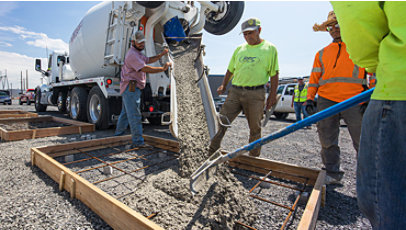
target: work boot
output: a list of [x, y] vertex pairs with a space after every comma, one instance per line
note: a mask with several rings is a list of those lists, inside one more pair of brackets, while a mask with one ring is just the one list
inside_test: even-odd
[[328, 175], [326, 175], [325, 180], [325, 182], [323, 182], [327, 185], [340, 184], [342, 184], [340, 180], [334, 178]]

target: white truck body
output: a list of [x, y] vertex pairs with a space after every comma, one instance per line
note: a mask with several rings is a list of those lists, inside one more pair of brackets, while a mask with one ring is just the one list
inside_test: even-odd
[[[121, 67], [124, 63], [125, 55], [130, 46], [131, 35], [137, 31], [143, 31], [146, 38], [144, 51], [146, 56], [151, 57], [161, 52], [167, 45], [168, 37], [164, 35], [168, 30], [166, 26], [173, 21], [179, 21], [179, 26], [186, 37], [200, 33], [204, 29], [213, 34], [221, 35], [231, 30], [238, 22], [241, 17], [244, 6], [242, 2], [200, 2], [200, 8], [193, 2], [177, 2], [173, 1], [163, 2], [114, 2], [103, 2], [93, 7], [88, 11], [72, 34], [69, 43], [69, 54], [53, 52], [48, 59], [48, 70], [42, 70], [40, 58], [36, 60], [36, 70], [43, 73], [46, 83], [36, 88], [36, 111], [45, 111], [48, 105], [57, 105], [60, 112], [68, 112], [71, 118], [95, 123], [97, 128], [104, 129], [114, 122], [121, 109], [121, 101], [119, 90]], [[142, 105], [143, 116], [148, 119], [151, 123], [160, 124], [162, 114], [170, 111], [171, 80], [170, 71], [152, 74], [147, 74], [147, 87], [143, 90]], [[162, 59], [148, 65], [155, 66], [162, 66], [169, 58], [164, 56]]]

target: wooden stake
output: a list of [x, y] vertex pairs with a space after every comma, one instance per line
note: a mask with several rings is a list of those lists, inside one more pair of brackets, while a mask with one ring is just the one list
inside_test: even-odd
[[71, 179], [72, 185], [71, 194], [70, 192], [71, 199], [74, 199], [75, 198], [76, 186], [76, 182], [72, 177]]
[[65, 172], [63, 171], [61, 171], [59, 183], [59, 191], [63, 191], [64, 184], [65, 178]]
[[34, 128], [32, 135], [32, 139], [35, 139], [36, 135], [36, 130]]

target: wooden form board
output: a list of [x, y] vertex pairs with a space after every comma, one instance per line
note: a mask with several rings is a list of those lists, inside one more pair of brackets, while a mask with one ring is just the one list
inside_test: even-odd
[[[83, 151], [93, 150], [103, 148], [107, 146], [117, 146], [131, 143], [131, 135], [126, 136], [112, 137], [100, 139], [77, 142], [59, 145], [31, 148], [31, 164], [38, 167], [59, 184], [60, 189], [65, 189], [72, 195], [70, 196], [80, 200], [97, 214], [108, 224], [115, 229], [163, 229], [159, 226], [98, 188], [52, 158], [77, 153], [78, 147]], [[302, 183], [303, 181], [302, 177], [310, 178], [308, 182], [314, 186], [297, 229], [302, 230], [309, 230], [315, 228], [322, 197], [322, 189], [325, 175], [325, 171], [304, 168], [294, 165], [265, 159], [246, 156], [241, 156], [229, 162], [231, 166], [262, 173], [271, 170], [278, 172], [282, 179], [288, 179]], [[149, 136], [144, 135], [145, 142], [156, 147], [176, 152], [179, 152], [179, 145], [176, 141]], [[282, 176], [286, 173], [297, 175], [289, 178]]]
[[0, 111], [0, 119], [5, 118], [10, 118], [27, 117], [38, 117], [38, 114], [36, 113], [29, 112], [25, 111], [15, 110], [2, 110], [4, 111]]
[[69, 124], [71, 126], [61, 127], [56, 127], [33, 129], [19, 130], [9, 131], [4, 129], [0, 127], [0, 139], [7, 141], [21, 140], [26, 139], [32, 139], [44, 137], [71, 134], [80, 134], [95, 131], [95, 126], [92, 124], [76, 121], [68, 119], [50, 116], [40, 116], [42, 117], [22, 118], [16, 118], [0, 119], [0, 124], [11, 124], [17, 122], [52, 122]]

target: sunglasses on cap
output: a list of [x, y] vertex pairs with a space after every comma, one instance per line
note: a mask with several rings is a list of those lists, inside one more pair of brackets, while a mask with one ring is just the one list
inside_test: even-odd
[[334, 26], [336, 28], [338, 28], [336, 29], [340, 28], [339, 24], [334, 24], [336, 25], [327, 26], [327, 31], [332, 31]]

